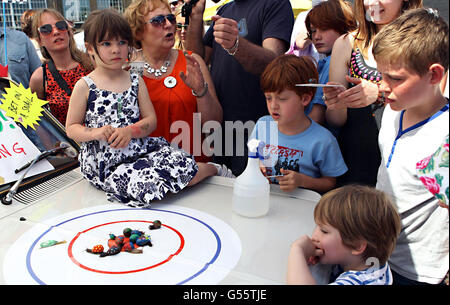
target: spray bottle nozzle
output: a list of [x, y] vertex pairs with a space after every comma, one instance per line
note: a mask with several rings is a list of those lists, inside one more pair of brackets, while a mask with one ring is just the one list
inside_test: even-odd
[[265, 147], [265, 143], [263, 141], [256, 139], [250, 139], [247, 144], [249, 152], [248, 155], [251, 158], [259, 158], [260, 160], [264, 160], [263, 148]]

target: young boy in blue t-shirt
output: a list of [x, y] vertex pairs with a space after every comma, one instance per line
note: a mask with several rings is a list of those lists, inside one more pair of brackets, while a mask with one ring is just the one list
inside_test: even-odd
[[269, 177], [276, 176], [271, 178], [273, 182], [278, 183], [282, 191], [291, 191], [299, 187], [310, 189], [321, 193], [326, 192], [334, 188], [336, 184], [336, 178], [348, 171], [343, 159], [336, 139], [329, 131], [312, 120], [304, 113], [304, 109], [310, 102], [315, 92], [315, 87], [299, 87], [295, 84], [307, 83], [311, 80], [318, 78], [316, 67], [310, 57], [297, 57], [293, 55], [282, 55], [271, 62], [261, 76], [261, 87], [266, 97], [267, 106], [270, 116], [261, 117], [256, 124], [251, 136], [262, 141], [266, 144], [263, 153], [266, 159], [263, 163], [262, 171]]
[[[331, 54], [335, 41], [342, 35], [346, 34], [356, 29], [356, 22], [353, 15], [351, 3], [341, 0], [334, 0], [330, 1], [324, 1], [312, 8], [309, 12], [305, 19], [305, 25], [308, 37], [312, 42], [319, 53], [325, 56], [318, 61], [317, 66], [319, 75], [318, 79], [318, 83], [325, 84], [329, 81], [329, 70]], [[305, 113], [318, 123], [325, 126], [329, 129], [336, 135], [338, 131], [337, 129], [330, 129], [326, 124], [325, 116], [326, 106], [323, 97], [323, 89], [319, 87], [311, 101], [305, 109]]]

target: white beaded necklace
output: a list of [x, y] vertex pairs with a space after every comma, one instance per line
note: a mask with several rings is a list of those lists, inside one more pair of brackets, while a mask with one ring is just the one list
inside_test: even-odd
[[167, 72], [169, 65], [170, 67], [171, 62], [170, 59], [171, 53], [170, 51], [166, 60], [165, 60], [163, 65], [158, 69], [151, 67], [144, 55], [145, 54], [142, 54], [145, 61], [144, 65], [144, 69], [146, 70], [149, 75], [153, 74], [157, 77], [158, 77]]

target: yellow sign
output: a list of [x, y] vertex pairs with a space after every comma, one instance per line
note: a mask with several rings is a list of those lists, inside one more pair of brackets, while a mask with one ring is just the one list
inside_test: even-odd
[[22, 84], [17, 85], [10, 81], [10, 88], [5, 88], [5, 93], [2, 98], [2, 104], [0, 104], [0, 109], [4, 110], [6, 116], [21, 124], [26, 128], [29, 126], [35, 130], [34, 124], [38, 124], [39, 117], [42, 116], [43, 106], [49, 102], [39, 99], [35, 93], [32, 93], [30, 89], [25, 89]]

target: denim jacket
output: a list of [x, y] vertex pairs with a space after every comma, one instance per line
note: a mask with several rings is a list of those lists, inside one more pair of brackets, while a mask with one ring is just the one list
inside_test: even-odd
[[[31, 41], [23, 32], [6, 28], [7, 48], [7, 53], [8, 59], [7, 61], [9, 74], [14, 81], [21, 83], [25, 88], [29, 88], [29, 81], [33, 72], [39, 67], [41, 66], [41, 62]], [[1, 60], [0, 64], [4, 66], [6, 65], [5, 60], [5, 34], [4, 29], [0, 29], [0, 56]]]

